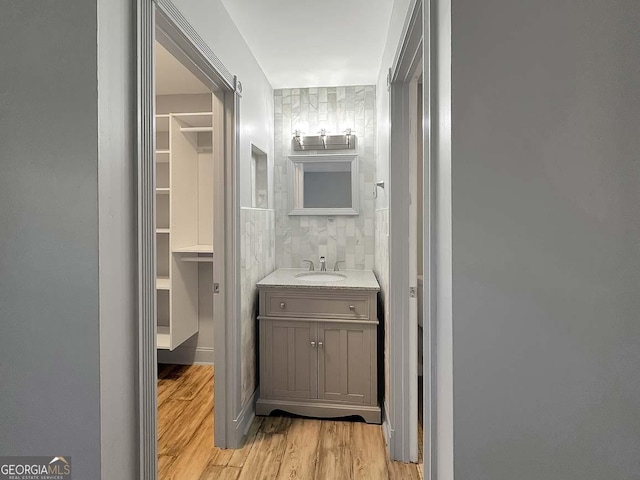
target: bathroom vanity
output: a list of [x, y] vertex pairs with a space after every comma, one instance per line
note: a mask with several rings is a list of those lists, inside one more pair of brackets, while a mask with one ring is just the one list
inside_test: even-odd
[[361, 416], [367, 423], [381, 423], [381, 413], [378, 401], [377, 376], [377, 293], [380, 288], [373, 272], [356, 270], [315, 272], [298, 269], [279, 269], [256, 284], [259, 290], [259, 351], [260, 395], [256, 405], [257, 415], [268, 415], [275, 410], [317, 417]]

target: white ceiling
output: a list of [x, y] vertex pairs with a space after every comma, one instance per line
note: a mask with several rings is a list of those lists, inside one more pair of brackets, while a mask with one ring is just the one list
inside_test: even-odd
[[221, 0], [274, 88], [376, 84], [394, 0]]
[[156, 67], [156, 95], [181, 94], [187, 94], [210, 93], [210, 89], [208, 88], [162, 46], [157, 41], [155, 45]]

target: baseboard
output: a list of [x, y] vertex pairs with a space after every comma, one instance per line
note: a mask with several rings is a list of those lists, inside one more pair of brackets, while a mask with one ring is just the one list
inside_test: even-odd
[[228, 446], [230, 448], [240, 448], [247, 433], [255, 417], [255, 404], [258, 396], [259, 388], [256, 388], [251, 396], [242, 408], [242, 409], [234, 421], [233, 444]]
[[172, 351], [168, 350], [157, 350], [157, 359], [158, 363], [168, 364], [187, 365], [199, 364], [206, 365], [214, 365], [214, 349], [209, 347], [181, 346]]
[[390, 448], [391, 442], [393, 435], [394, 430], [388, 415], [390, 410], [385, 398], [383, 405], [383, 421], [382, 425], [383, 435], [387, 448], [387, 450], [390, 454]]

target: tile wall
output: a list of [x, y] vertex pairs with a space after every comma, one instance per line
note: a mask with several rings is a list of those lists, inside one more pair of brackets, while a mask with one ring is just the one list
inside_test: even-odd
[[[373, 269], [375, 260], [375, 205], [373, 195], [375, 181], [376, 161], [375, 155], [376, 137], [375, 86], [347, 86], [274, 90], [275, 126], [274, 160], [275, 164], [274, 180], [275, 206], [275, 261], [277, 267], [303, 267], [302, 259], [312, 259], [317, 267], [319, 256], [325, 256], [329, 267], [337, 260], [344, 260], [346, 269]], [[289, 154], [306, 154], [302, 152], [292, 152], [291, 141], [296, 125], [308, 125], [308, 134], [315, 134], [322, 126], [332, 133], [339, 133], [347, 126], [353, 128], [357, 137], [357, 150], [360, 179], [360, 214], [356, 216], [289, 216], [288, 194]], [[355, 150], [335, 150], [334, 153], [351, 153]], [[313, 155], [320, 152], [306, 152]]]
[[270, 209], [241, 208], [241, 237], [242, 241], [241, 258], [241, 341], [242, 360], [241, 364], [242, 386], [242, 406], [246, 403], [253, 393], [256, 387], [257, 376], [256, 363], [256, 352], [257, 304], [258, 292], [256, 286], [257, 282], [275, 270], [274, 245], [275, 238], [274, 231], [275, 211]]

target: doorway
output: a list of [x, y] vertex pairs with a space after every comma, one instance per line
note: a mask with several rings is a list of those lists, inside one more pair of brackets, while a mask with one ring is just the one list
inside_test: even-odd
[[[428, 139], [422, 120], [428, 110], [427, 102], [422, 101], [429, 80], [423, 74], [426, 65], [423, 34], [426, 18], [423, 14], [423, 2], [417, 1], [412, 11], [393, 66], [389, 73], [391, 131], [390, 136], [390, 157], [392, 164], [389, 174], [389, 275], [390, 347], [391, 391], [394, 396], [391, 411], [395, 424], [396, 436], [391, 438], [390, 447], [393, 458], [407, 462], [423, 461], [424, 432], [430, 432], [430, 398], [424, 394], [425, 387], [431, 385], [430, 336], [430, 317], [424, 313], [430, 309], [429, 282], [430, 256], [424, 252], [429, 252], [430, 210], [430, 196], [429, 171], [425, 153]], [[424, 403], [420, 405], [419, 386], [423, 393]], [[423, 320], [424, 328], [420, 329], [419, 319]], [[423, 341], [417, 341], [420, 331]]]
[[182, 63], [169, 50], [176, 50], [161, 31], [156, 33], [154, 82], [155, 86], [156, 250], [156, 296], [158, 375], [157, 394], [158, 416], [158, 473], [160, 478], [170, 478], [184, 470], [195, 444], [213, 441], [214, 413], [214, 353], [216, 291], [214, 269], [218, 260], [213, 254], [220, 251], [220, 236], [215, 233], [224, 230], [223, 218], [214, 214], [214, 193], [220, 189], [224, 158], [223, 95], [219, 88], [206, 85], [193, 72], [195, 66], [192, 62]]
[[[209, 418], [214, 429], [209, 442], [223, 448], [235, 447], [240, 442], [229, 411], [241, 392], [238, 377], [239, 341], [237, 329], [232, 321], [238, 309], [239, 227], [237, 132], [241, 85], [228, 71], [170, 1], [139, 2], [138, 71], [138, 194], [139, 347], [140, 435], [140, 478], [157, 478], [158, 446], [157, 413], [158, 403], [157, 392], [158, 358], [177, 353], [183, 357], [187, 347], [209, 346], [216, 366], [215, 396], [210, 387], [206, 393], [214, 402], [214, 418]], [[161, 99], [155, 96], [155, 52], [156, 48], [199, 88], [207, 89], [200, 92], [170, 92]]]

